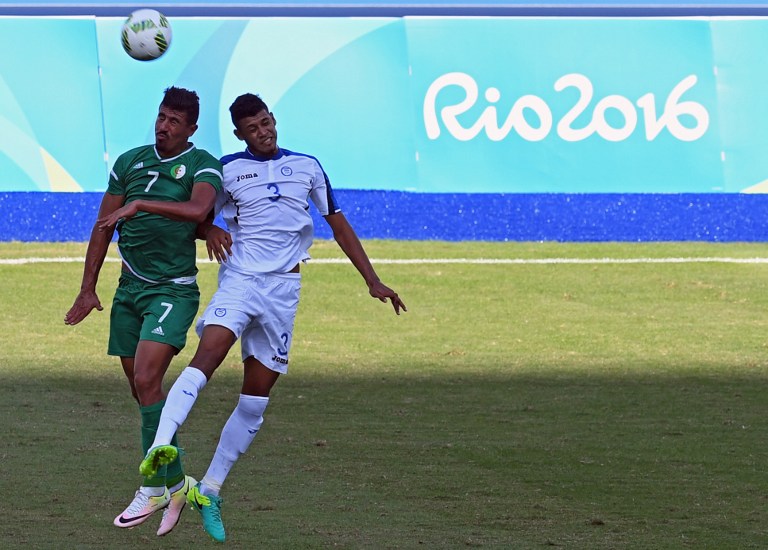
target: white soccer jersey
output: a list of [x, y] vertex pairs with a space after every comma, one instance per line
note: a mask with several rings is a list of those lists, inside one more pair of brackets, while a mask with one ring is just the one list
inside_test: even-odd
[[287, 272], [300, 262], [310, 258], [308, 251], [313, 241], [313, 222], [309, 210], [309, 198], [322, 216], [339, 212], [328, 178], [318, 160], [311, 156], [280, 149], [273, 158], [259, 158], [247, 150], [223, 157], [223, 190], [217, 196], [216, 213], [221, 214], [233, 238], [232, 256], [227, 259], [226, 267], [245, 274], [254, 273]]

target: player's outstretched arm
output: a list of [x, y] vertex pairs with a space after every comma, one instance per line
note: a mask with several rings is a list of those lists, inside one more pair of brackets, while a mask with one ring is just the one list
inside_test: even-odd
[[[80, 322], [95, 308], [100, 312], [103, 308], [96, 293], [96, 284], [114, 232], [114, 228], [105, 230], [99, 228], [98, 224], [94, 224], [89, 241], [85, 259], [81, 289], [72, 306], [65, 316], [65, 324], [74, 325]], [[104, 193], [97, 218], [101, 218], [121, 208], [126, 198], [122, 195], [115, 195]]]
[[326, 215], [325, 219], [333, 231], [334, 238], [344, 252], [363, 277], [368, 286], [370, 295], [384, 302], [390, 301], [395, 311], [399, 316], [401, 310], [405, 312], [407, 308], [396, 292], [381, 282], [372, 265], [368, 256], [354, 230], [342, 212]]
[[204, 182], [196, 182], [193, 187], [190, 201], [180, 202], [137, 200], [133, 201], [114, 211], [104, 216], [100, 215], [96, 225], [103, 230], [113, 229], [121, 219], [129, 220], [140, 211], [161, 215], [173, 220], [199, 223], [205, 220], [209, 213], [213, 209], [217, 190], [211, 185]]

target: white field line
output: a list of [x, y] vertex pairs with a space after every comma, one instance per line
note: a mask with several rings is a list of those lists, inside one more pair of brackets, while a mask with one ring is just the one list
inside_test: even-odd
[[[667, 257], [663, 258], [512, 258], [506, 259], [474, 258], [447, 258], [437, 259], [433, 258], [413, 259], [385, 259], [372, 258], [371, 262], [375, 264], [496, 264], [502, 265], [517, 264], [523, 265], [528, 264], [670, 264], [695, 263], [768, 264], [768, 258], [755, 257], [751, 258], [711, 257]], [[0, 259], [0, 265], [20, 265], [42, 263], [84, 263], [84, 257], [55, 257], [51, 258], [33, 257], [25, 258]], [[310, 264], [335, 264], [350, 263], [347, 258], [319, 258], [310, 260]], [[197, 258], [200, 266], [207, 264], [218, 265], [205, 258]], [[107, 257], [104, 262], [120, 262], [119, 258]]]

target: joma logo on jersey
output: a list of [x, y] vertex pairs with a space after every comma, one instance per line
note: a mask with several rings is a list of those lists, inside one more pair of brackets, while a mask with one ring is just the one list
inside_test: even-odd
[[239, 182], [248, 179], [253, 179], [258, 177], [258, 173], [251, 173], [249, 174], [242, 174], [237, 176], [236, 182]]
[[284, 358], [277, 356], [278, 355], [273, 355], [272, 360], [278, 363], [280, 363], [286, 365], [288, 364], [288, 360]]

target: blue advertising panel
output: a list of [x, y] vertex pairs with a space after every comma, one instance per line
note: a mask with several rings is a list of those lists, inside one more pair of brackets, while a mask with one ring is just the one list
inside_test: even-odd
[[[56, 42], [56, 49], [32, 40], [24, 56], [5, 56], [0, 62], [1, 190], [104, 190], [106, 169], [122, 151], [152, 141], [154, 117], [164, 89], [172, 84], [196, 90], [201, 98], [201, 117], [195, 143], [217, 155], [242, 148], [232, 133], [227, 106], [242, 92], [259, 92], [276, 113], [282, 145], [320, 157], [337, 188], [445, 193], [633, 193], [697, 193], [757, 191], [768, 178], [768, 137], [763, 130], [768, 111], [763, 95], [768, 76], [760, 55], [766, 48], [768, 21], [683, 19], [347, 18], [219, 19], [171, 18], [175, 36], [168, 53], [159, 60], [139, 63], [122, 52], [119, 39], [121, 18], [79, 19], [21, 18], [0, 20], [8, 51], [24, 37], [36, 33]], [[276, 55], [252, 55], [268, 43]]]
[[[317, 156], [336, 188], [367, 189], [413, 189], [417, 187], [415, 164], [415, 141], [411, 129], [414, 123], [408, 71], [408, 53], [403, 19], [357, 18], [312, 19], [293, 18], [271, 20], [251, 19], [229, 59], [229, 66], [222, 87], [221, 113], [225, 113], [232, 100], [244, 91], [260, 92], [277, 117], [281, 146]], [[232, 137], [232, 125], [227, 115], [220, 118], [222, 141], [227, 151], [244, 147]], [[273, 56], [253, 56], [266, 43], [277, 53]]]
[[120, 30], [123, 20], [114, 18], [101, 18], [96, 20], [101, 68], [104, 112], [104, 129], [107, 156], [110, 167], [120, 153], [137, 146], [154, 143], [154, 121], [165, 89], [170, 86], [178, 86], [196, 91], [200, 98], [199, 128], [191, 141], [217, 156], [221, 155], [221, 146], [218, 133], [219, 119], [225, 117], [226, 110], [221, 110], [221, 90], [230, 57], [240, 35], [247, 24], [246, 20], [171, 19], [173, 35], [169, 50], [159, 59], [143, 62], [132, 59], [121, 49]]
[[768, 207], [768, 102], [764, 98], [768, 75], [762, 52], [768, 51], [768, 19], [508, 18], [504, 17], [228, 18], [171, 17], [174, 38], [167, 54], [150, 63], [133, 60], [122, 51], [119, 36], [123, 17], [46, 18], [0, 18], [0, 43], [8, 53], [0, 61], [0, 240], [86, 240], [111, 165], [122, 151], [153, 141], [154, 118], [165, 87], [176, 85], [196, 90], [201, 98], [200, 128], [192, 140], [216, 156], [244, 147], [233, 135], [227, 108], [239, 93], [258, 92], [276, 113], [281, 146], [318, 156], [332, 180], [345, 210], [362, 237], [515, 240], [765, 240], [764, 218]]
[[728, 20], [715, 20], [710, 23], [712, 30], [713, 68], [716, 72], [718, 85], [718, 107], [720, 114], [720, 138], [723, 144], [723, 164], [727, 192], [768, 193], [768, 101], [765, 94], [768, 87], [768, 66], [765, 62], [765, 53], [768, 49], [768, 19], [747, 19], [738, 21]]
[[420, 191], [475, 192], [708, 192], [723, 190], [717, 97], [709, 26], [699, 20], [477, 19], [408, 19], [407, 24], [415, 98], [421, 114], [417, 129]]
[[[99, 81], [97, 44], [93, 19], [0, 18], [0, 48], [5, 54], [0, 57], [0, 180], [0, 191], [76, 191], [91, 190], [101, 186], [106, 177], [102, 123], [102, 111]], [[23, 44], [23, 55], [19, 50]]]
[[[171, 18], [173, 41], [164, 57], [150, 62], [136, 62], [122, 51], [119, 39], [120, 19], [97, 19], [102, 75], [106, 145], [110, 165], [126, 149], [154, 141], [153, 124], [163, 90], [171, 84], [195, 90], [201, 98], [201, 115], [194, 143], [216, 155], [242, 150], [244, 144], [235, 139], [227, 108], [238, 95], [248, 92], [260, 94], [276, 115], [281, 146], [318, 157], [337, 188], [365, 189], [415, 188], [413, 123], [403, 19], [292, 18], [288, 19], [219, 19]], [[262, 51], [267, 43], [273, 55], [253, 54]]]

